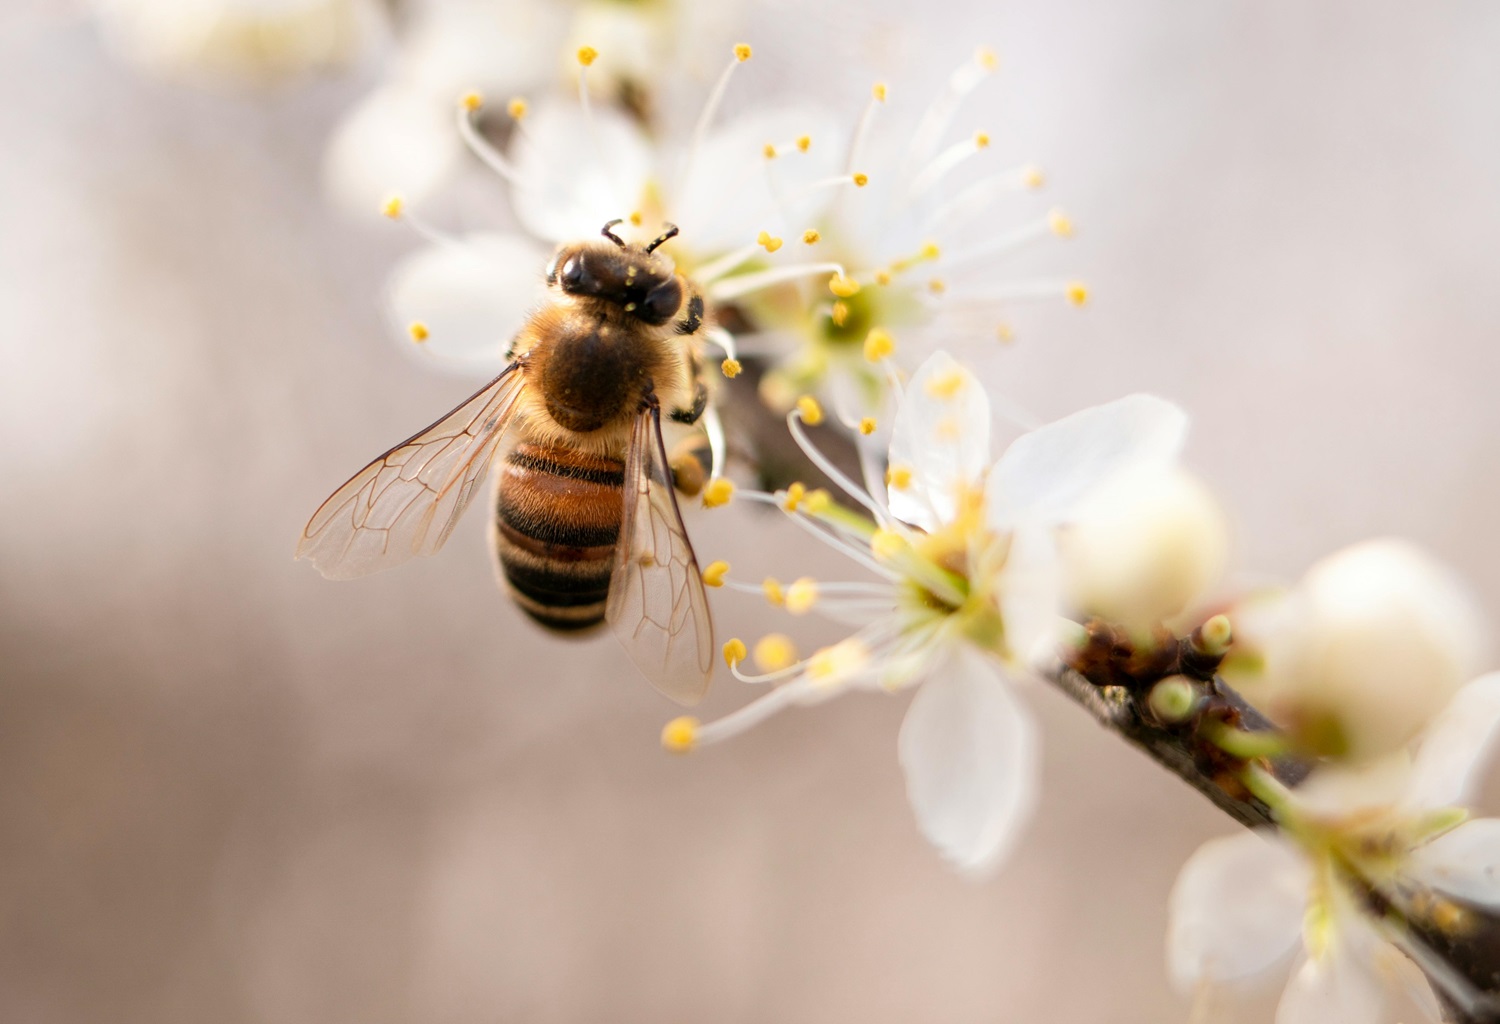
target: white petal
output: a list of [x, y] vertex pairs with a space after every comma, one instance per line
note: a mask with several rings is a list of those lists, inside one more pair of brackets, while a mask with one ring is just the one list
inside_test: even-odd
[[1357, 962], [1338, 952], [1332, 952], [1323, 961], [1305, 960], [1295, 972], [1284, 993], [1277, 1012], [1276, 1024], [1370, 1024], [1378, 1019], [1385, 1002], [1380, 986]]
[[1354, 765], [1331, 762], [1316, 768], [1308, 779], [1296, 787], [1292, 794], [1298, 813], [1327, 821], [1334, 821], [1351, 816], [1370, 817], [1384, 810], [1394, 814], [1411, 787], [1411, 766], [1409, 758], [1403, 750], [1375, 761]]
[[1124, 472], [1168, 466], [1176, 459], [1186, 439], [1188, 416], [1176, 405], [1154, 396], [1137, 394], [1087, 409], [1027, 433], [1012, 443], [991, 471], [987, 489], [987, 507], [992, 527], [1008, 530], [1020, 522], [1058, 522], [1066, 519], [1075, 507], [1095, 487]]
[[1427, 729], [1415, 758], [1411, 800], [1414, 807], [1429, 808], [1463, 804], [1468, 800], [1474, 781], [1475, 770], [1490, 752], [1500, 721], [1500, 672], [1483, 676], [1459, 690], [1447, 707]]
[[439, 103], [426, 94], [398, 87], [389, 87], [375, 91], [348, 113], [336, 129], [324, 158], [325, 188], [340, 205], [353, 212], [378, 217], [382, 202], [394, 192], [417, 204], [446, 180], [462, 156], [462, 145], [455, 127], [450, 105]]
[[566, 30], [564, 5], [530, 3], [523, 0], [447, 0], [443, 2], [416, 5], [415, 18], [399, 72], [403, 80], [443, 103], [450, 116], [460, 94], [472, 89], [495, 93], [493, 98], [503, 103], [509, 91], [523, 91], [546, 82], [559, 73], [565, 58], [561, 45]]
[[1470, 821], [1426, 844], [1413, 853], [1409, 873], [1422, 882], [1457, 898], [1489, 907], [1500, 907], [1500, 819], [1478, 819]]
[[1170, 978], [1180, 991], [1191, 991], [1204, 977], [1222, 981], [1247, 977], [1266, 969], [1290, 952], [1298, 941], [1310, 883], [1309, 869], [1296, 849], [1271, 833], [1256, 832], [1208, 841], [1194, 853], [1181, 870], [1170, 896], [1167, 953]]
[[[496, 234], [466, 235], [463, 245], [431, 245], [409, 255], [396, 266], [389, 283], [388, 304], [395, 329], [408, 348], [420, 348], [420, 354], [463, 369], [498, 370], [511, 338], [544, 294], [543, 273], [548, 254], [533, 243], [515, 236]], [[428, 328], [429, 337], [418, 346], [410, 340], [409, 327], [416, 320]]]
[[954, 518], [959, 490], [977, 483], [989, 462], [990, 406], [982, 384], [945, 352], [936, 352], [920, 366], [904, 394], [893, 425], [889, 452], [891, 465], [911, 470], [910, 485], [904, 488], [889, 487], [889, 508], [895, 518], [930, 531]]
[[1032, 664], [1034, 660], [1055, 648], [1062, 601], [1063, 579], [1062, 562], [1052, 533], [1044, 528], [1025, 528], [1013, 533], [1000, 580], [1000, 603], [1006, 643], [1011, 657], [1024, 664]]
[[[522, 223], [540, 238], [556, 242], [596, 236], [606, 221], [627, 217], [642, 206], [654, 172], [652, 146], [635, 124], [611, 108], [594, 106], [588, 118], [577, 105], [556, 102], [541, 104], [526, 118], [526, 135], [518, 138], [511, 154], [522, 184], [516, 191], [515, 210]], [[654, 234], [660, 226], [652, 224], [642, 228]]]
[[898, 756], [906, 775], [908, 794], [922, 832], [943, 856], [963, 871], [976, 874], [993, 870], [1013, 848], [1036, 803], [1038, 747], [1032, 718], [984, 656], [966, 644], [953, 643], [950, 656], [938, 665], [913, 699], [898, 737]]

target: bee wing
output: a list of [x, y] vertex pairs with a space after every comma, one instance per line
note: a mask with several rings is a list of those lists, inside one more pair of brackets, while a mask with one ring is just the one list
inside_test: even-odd
[[326, 578], [347, 579], [386, 569], [417, 556], [437, 553], [474, 496], [515, 409], [525, 378], [514, 362], [494, 380], [439, 421], [380, 456], [346, 482], [321, 505], [305, 527], [297, 549], [297, 558], [308, 558]]
[[661, 432], [659, 408], [654, 406], [642, 412], [634, 424], [624, 472], [624, 510], [606, 607], [606, 617], [634, 663], [660, 691], [679, 703], [690, 704], [700, 699], [708, 686], [713, 666], [713, 637], [711, 619], [701, 574], [681, 519]]

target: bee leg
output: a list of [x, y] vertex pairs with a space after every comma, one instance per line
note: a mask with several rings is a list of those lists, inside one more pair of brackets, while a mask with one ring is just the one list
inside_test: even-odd
[[677, 422], [688, 424], [694, 424], [701, 418], [708, 403], [708, 393], [705, 385], [701, 380], [696, 382], [695, 386], [693, 402], [690, 409], [676, 409], [671, 412], [671, 419]]
[[669, 456], [669, 467], [675, 489], [688, 497], [695, 497], [701, 492], [709, 477], [711, 450], [706, 437], [699, 433], [684, 439], [674, 446]]

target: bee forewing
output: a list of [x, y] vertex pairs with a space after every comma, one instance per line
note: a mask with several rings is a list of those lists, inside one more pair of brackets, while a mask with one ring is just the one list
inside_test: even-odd
[[374, 460], [330, 496], [307, 523], [297, 549], [297, 558], [308, 558], [326, 578], [345, 579], [373, 573], [440, 549], [479, 488], [515, 407], [525, 380], [514, 363], [489, 384], [433, 425]]
[[711, 619], [701, 574], [679, 512], [661, 433], [659, 408], [645, 410], [635, 421], [625, 464], [623, 517], [606, 607], [606, 617], [635, 664], [662, 693], [684, 705], [697, 702], [708, 688], [713, 666], [713, 639]]

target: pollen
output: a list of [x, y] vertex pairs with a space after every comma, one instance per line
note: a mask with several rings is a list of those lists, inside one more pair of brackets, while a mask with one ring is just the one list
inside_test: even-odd
[[906, 539], [898, 532], [888, 528], [880, 528], [872, 535], [870, 543], [871, 550], [877, 559], [886, 560], [892, 559], [906, 547]]
[[460, 99], [460, 104], [466, 111], [475, 112], [479, 110], [483, 105], [483, 97], [480, 92], [471, 90], [463, 94]]
[[878, 102], [886, 102], [888, 95], [888, 87], [886, 83], [882, 82], [876, 82], [872, 87], [872, 98]]
[[773, 633], [762, 637], [754, 646], [753, 657], [758, 668], [763, 672], [776, 672], [788, 668], [797, 661], [796, 650], [792, 641], [786, 635]]
[[769, 253], [774, 253], [782, 246], [783, 242], [781, 238], [773, 236], [765, 231], [761, 231], [757, 237], [757, 243], [761, 246]]
[[803, 511], [810, 516], [819, 516], [829, 511], [833, 504], [831, 494], [825, 489], [819, 488], [808, 493], [802, 505]]
[[767, 577], [763, 582], [762, 587], [763, 593], [768, 603], [779, 608], [785, 604], [785, 592], [780, 582], [773, 577]]
[[928, 288], [931, 293], [935, 295], [943, 294], [947, 289], [947, 285], [944, 279], [935, 277], [928, 281]]
[[929, 241], [922, 246], [920, 253], [920, 257], [925, 260], [937, 260], [941, 254], [941, 249], [935, 242]]
[[829, 684], [840, 682], [869, 662], [869, 649], [858, 639], [852, 637], [833, 645], [819, 650], [808, 660], [808, 677], [816, 683]]
[[517, 97], [510, 100], [507, 106], [507, 112], [512, 119], [518, 121], [523, 120], [527, 115], [529, 111], [529, 107], [527, 101], [521, 97]]
[[420, 344], [426, 341], [430, 336], [430, 331], [427, 325], [423, 322], [419, 320], [414, 320], [408, 326], [408, 334], [412, 341]]
[[995, 51], [988, 47], [981, 47], [976, 51], [975, 58], [977, 64], [986, 71], [993, 72], [998, 68], [999, 60], [998, 56]]
[[632, 211], [629, 216], [629, 221], [633, 226], [638, 227], [643, 223], [643, 214], [639, 211]]
[[739, 43], [734, 46], [733, 50], [736, 60], [742, 63], [751, 59], [753, 51], [751, 45], [744, 43]]
[[869, 179], [867, 174], [861, 172], [857, 172], [852, 175], [853, 184], [857, 187], [862, 188], [868, 184]]
[[1013, 329], [1009, 324], [1001, 323], [995, 327], [995, 335], [997, 340], [1003, 344], [1007, 344], [1012, 343], [1015, 339], [1015, 334]]
[[704, 508], [715, 508], [728, 504], [733, 496], [735, 488], [733, 483], [727, 477], [717, 477], [709, 482], [703, 492], [702, 501]]
[[381, 210], [382, 214], [388, 218], [395, 220], [400, 218], [404, 209], [404, 200], [402, 196], [398, 194], [393, 194], [386, 199], [382, 205]]
[[935, 376], [927, 382], [925, 390], [932, 397], [942, 400], [951, 400], [964, 388], [966, 381], [966, 375], [957, 368]]
[[895, 350], [895, 342], [892, 336], [885, 330], [877, 327], [870, 330], [864, 342], [863, 353], [865, 359], [871, 362], [877, 362], [892, 355]]
[[786, 489], [782, 507], [788, 512], [796, 512], [806, 493], [806, 486], [800, 482], [793, 482]]
[[810, 426], [818, 426], [822, 421], [824, 416], [822, 408], [816, 399], [810, 395], [803, 395], [797, 399], [796, 408], [803, 422]]
[[977, 131], [973, 137], [973, 141], [976, 149], [984, 149], [990, 146], [991, 140], [989, 135], [985, 132], [981, 131]]
[[859, 432], [863, 435], [868, 436], [874, 433], [877, 427], [877, 422], [875, 418], [867, 416], [861, 419], [858, 426]]
[[886, 270], [880, 270], [875, 272], [874, 279], [877, 285], [884, 286], [889, 285], [892, 279], [891, 273]]
[[767, 160], [774, 159], [778, 156], [778, 151], [775, 145], [767, 142], [763, 147], [763, 155]]
[[809, 150], [812, 141], [810, 135], [801, 135], [795, 141], [795, 145], [799, 151], [805, 153]]
[[1089, 292], [1087, 286], [1081, 282], [1075, 281], [1067, 285], [1066, 292], [1067, 300], [1076, 306], [1082, 307], [1089, 302]]
[[722, 646], [722, 654], [726, 663], [731, 669], [743, 661], [748, 655], [748, 651], [744, 642], [738, 638], [732, 638]]
[[1074, 230], [1073, 222], [1062, 209], [1054, 208], [1047, 215], [1048, 229], [1055, 235], [1062, 238], [1072, 237]]
[[743, 368], [741, 363], [737, 359], [731, 358], [725, 358], [721, 364], [721, 371], [724, 377], [728, 379], [732, 379], [736, 377], [741, 373]]
[[911, 484], [914, 473], [910, 467], [903, 465], [891, 465], [885, 474], [887, 485], [899, 491], [905, 491]]
[[722, 560], [716, 560], [708, 565], [702, 572], [702, 578], [705, 585], [712, 587], [723, 587], [724, 579], [730, 568], [729, 564]]
[[849, 313], [849, 308], [847, 304], [840, 300], [833, 303], [830, 312], [830, 317], [836, 327], [842, 327], [846, 324]]
[[802, 240], [804, 244], [811, 245], [815, 244], [821, 240], [821, 234], [815, 229], [808, 229], [803, 233]]
[[829, 278], [828, 287], [835, 296], [842, 298], [848, 298], [857, 293], [860, 289], [858, 282], [840, 273], [836, 273]]
[[818, 587], [816, 581], [809, 577], [801, 577], [788, 586], [785, 597], [785, 606], [788, 612], [795, 615], [804, 614], [814, 606], [818, 597]]
[[696, 746], [699, 723], [697, 719], [691, 716], [681, 716], [668, 722], [662, 730], [661, 742], [664, 749], [673, 753], [688, 753]]
[[1046, 180], [1045, 175], [1041, 168], [1033, 165], [1022, 170], [1021, 181], [1024, 186], [1031, 189], [1041, 189], [1045, 184]]
[[596, 48], [589, 46], [583, 46], [578, 49], [576, 56], [579, 64], [584, 67], [592, 66], [599, 54]]

